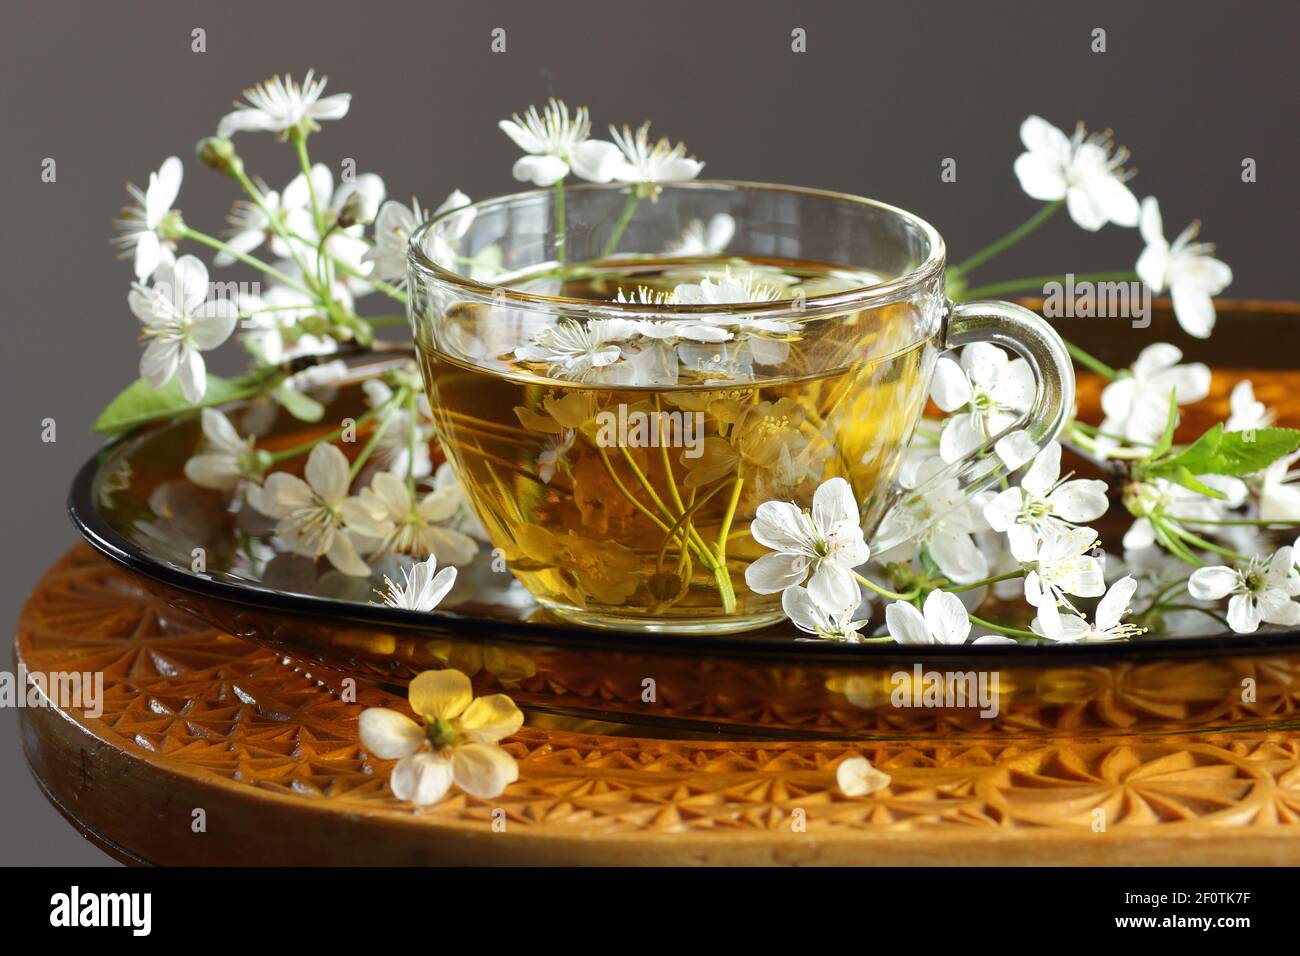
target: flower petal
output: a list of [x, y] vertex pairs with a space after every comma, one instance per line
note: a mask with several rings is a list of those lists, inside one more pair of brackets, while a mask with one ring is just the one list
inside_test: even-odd
[[924, 604], [924, 618], [928, 628], [938, 643], [952, 645], [965, 643], [971, 629], [968, 612], [957, 595], [939, 590], [930, 593]]
[[346, 497], [349, 483], [349, 466], [346, 456], [336, 446], [326, 443], [316, 444], [310, 454], [304, 470], [304, 476], [308, 484], [319, 498], [328, 503], [338, 502]]
[[362, 745], [375, 756], [381, 759], [397, 759], [407, 757], [415, 753], [427, 739], [423, 728], [402, 713], [386, 708], [365, 708], [358, 718], [358, 731]]
[[937, 361], [931, 383], [931, 397], [943, 412], [952, 412], [968, 404], [972, 397], [970, 385], [964, 372], [955, 360], [945, 356]]
[[806, 556], [777, 552], [761, 556], [746, 568], [745, 576], [746, 582], [750, 589], [760, 594], [772, 594], [801, 583], [806, 576], [808, 563]]
[[453, 780], [452, 764], [444, 757], [423, 751], [402, 759], [393, 769], [389, 782], [390, 789], [399, 800], [406, 800], [423, 805], [435, 803], [445, 795]]
[[453, 776], [456, 784], [468, 794], [481, 798], [490, 798], [500, 795], [508, 785], [518, 779], [518, 767], [516, 761], [503, 749], [493, 744], [473, 743], [454, 748], [451, 757]]
[[1075, 523], [1085, 523], [1101, 517], [1108, 508], [1108, 487], [1104, 481], [1095, 479], [1077, 479], [1064, 483], [1051, 497], [1052, 510], [1055, 514], [1067, 521]]
[[1231, 593], [1240, 584], [1240, 574], [1233, 569], [1222, 565], [1199, 568], [1193, 572], [1188, 581], [1188, 590], [1192, 597], [1201, 600], [1219, 600]]
[[416, 676], [411, 682], [408, 689], [408, 700], [413, 710], [427, 719], [436, 718], [450, 721], [461, 715], [473, 700], [471, 680], [463, 673], [451, 668], [437, 671], [425, 671]]
[[458, 728], [477, 743], [495, 743], [501, 739], [515, 734], [522, 726], [524, 718], [522, 713], [509, 696], [502, 693], [474, 699], [458, 720]]
[[886, 607], [885, 613], [887, 631], [898, 643], [908, 645], [927, 645], [937, 643], [920, 611], [907, 602], [897, 601]]
[[868, 795], [888, 787], [893, 780], [889, 775], [873, 767], [865, 757], [858, 756], [845, 759], [837, 766], [836, 775], [837, 785], [846, 796], [855, 797]]

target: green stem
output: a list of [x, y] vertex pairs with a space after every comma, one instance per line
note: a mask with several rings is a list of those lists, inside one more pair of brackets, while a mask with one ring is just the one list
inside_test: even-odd
[[326, 442], [332, 442], [341, 436], [349, 427], [358, 428], [367, 423], [382, 409], [382, 405], [381, 408], [372, 409], [354, 421], [351, 426], [342, 426], [330, 433], [293, 447], [276, 452], [270, 453], [270, 463], [275, 464], [301, 455], [310, 452], [316, 445]]
[[919, 595], [919, 588], [906, 593], [899, 593], [888, 590], [870, 580], [854, 570], [853, 574], [858, 582], [877, 594], [888, 599], [910, 602]]
[[1138, 277], [1134, 271], [1120, 272], [1041, 276], [1008, 280], [984, 286], [964, 290], [954, 297], [959, 301], [963, 301], [1018, 292], [1041, 291], [1050, 283], [1056, 282], [1064, 285], [1068, 279], [1076, 283], [1085, 282], [1110, 282], [1135, 281]]
[[324, 237], [325, 233], [324, 218], [314, 187], [311, 172], [311, 166], [306, 147], [306, 137], [296, 130], [290, 137], [294, 145], [307, 184], [317, 235]]
[[1092, 371], [1112, 381], [1116, 380], [1120, 373], [1115, 369], [1099, 360], [1076, 345], [1066, 340], [1062, 340], [1071, 356], [1078, 362]]
[[1296, 526], [1300, 521], [1288, 520], [1238, 519], [1214, 520], [1168, 515], [1167, 520], [1184, 524], [1193, 524], [1217, 526], [1256, 526], [1263, 527], [1284, 528]]
[[608, 257], [615, 251], [624, 232], [632, 217], [640, 199], [635, 186], [633, 186], [623, 209], [611, 235], [602, 252], [602, 257]]
[[220, 240], [186, 226], [181, 233], [182, 238], [189, 239], [230, 255], [237, 260], [259, 270], [278, 281], [314, 298], [315, 293], [293, 278], [258, 259], [234, 249]]
[[975, 253], [952, 270], [954, 275], [962, 276], [1024, 239], [1054, 215], [1064, 205], [1064, 200], [1057, 200], [1044, 206], [1033, 216], [1019, 227]]
[[1174, 524], [1166, 524], [1165, 527], [1173, 534], [1179, 538], [1202, 549], [1219, 555], [1235, 561], [1249, 561], [1248, 557], [1239, 553], [1215, 544]]
[[327, 249], [326, 252], [337, 270], [351, 277], [366, 282], [375, 289], [384, 293], [394, 299], [406, 304], [407, 296], [404, 291], [382, 280], [361, 273], [331, 253]]
[[349, 483], [355, 480], [377, 444], [387, 429], [394, 415], [405, 401], [407, 394], [407, 390], [403, 388], [398, 391], [391, 400], [380, 422], [376, 427], [357, 459], [353, 462], [349, 474]]
[[995, 624], [970, 613], [969, 618], [971, 623], [1009, 637], [1042, 640], [1042, 636], [1031, 631], [1007, 627]]
[[744, 478], [738, 475], [734, 481], [730, 498], [722, 522], [715, 550], [717, 565], [714, 572], [722, 597], [724, 611], [729, 614], [735, 610], [735, 596], [726, 560], [726, 551], [729, 532], [739, 503], [742, 488], [744, 484]]
[[417, 436], [418, 400], [413, 390], [408, 396], [406, 404], [408, 417], [408, 460], [406, 472], [406, 482], [408, 494], [415, 508], [415, 468]]
[[1024, 577], [1027, 572], [1022, 568], [1014, 571], [991, 577], [973, 583], [951, 588], [943, 588], [948, 593], [959, 593], [968, 591], [1003, 581]]
[[285, 224], [277, 213], [266, 206], [264, 198], [260, 190], [249, 178], [243, 170], [239, 169], [235, 175], [245, 192], [266, 218], [271, 228], [285, 243], [293, 260], [303, 275], [305, 282], [311, 283], [311, 273], [307, 268]]

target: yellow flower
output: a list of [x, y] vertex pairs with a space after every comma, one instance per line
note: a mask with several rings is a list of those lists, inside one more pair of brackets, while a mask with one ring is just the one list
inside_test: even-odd
[[561, 536], [534, 524], [523, 524], [516, 530], [517, 545], [526, 557], [545, 567], [555, 569], [561, 578], [566, 592], [575, 603], [586, 604], [590, 598], [601, 604], [614, 605], [623, 604], [639, 587], [640, 560], [633, 551], [615, 542], [586, 538], [570, 531]]
[[390, 787], [397, 798], [425, 805], [440, 800], [453, 783], [468, 794], [483, 798], [495, 797], [519, 777], [517, 763], [496, 742], [519, 731], [524, 717], [510, 698], [502, 694], [474, 699], [470, 679], [458, 670], [424, 671], [410, 682], [407, 700], [423, 725], [396, 711], [385, 708], [366, 708], [359, 717], [360, 742], [379, 759], [399, 759], [390, 776]]

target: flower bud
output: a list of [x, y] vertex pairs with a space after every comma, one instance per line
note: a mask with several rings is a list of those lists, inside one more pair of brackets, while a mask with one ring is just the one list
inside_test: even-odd
[[199, 141], [196, 147], [196, 156], [203, 165], [229, 176], [237, 176], [244, 170], [242, 160], [235, 151], [233, 144], [229, 139], [222, 137], [209, 137]]

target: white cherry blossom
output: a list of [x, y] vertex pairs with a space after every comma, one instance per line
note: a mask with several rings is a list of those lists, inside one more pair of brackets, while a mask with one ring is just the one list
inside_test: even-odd
[[1300, 472], [1291, 469], [1300, 459], [1300, 451], [1278, 459], [1267, 467], [1259, 476], [1259, 516], [1261, 520], [1280, 522], [1300, 522]]
[[1020, 487], [1004, 490], [984, 507], [984, 516], [994, 530], [1008, 534], [1012, 553], [1019, 559], [1028, 559], [1033, 552], [1036, 538], [1051, 530], [1063, 531], [1074, 525], [1087, 523], [1101, 517], [1108, 507], [1107, 486], [1103, 480], [1086, 479], [1060, 480], [1061, 446], [1054, 441], [1038, 454], [1020, 482]]
[[717, 213], [709, 219], [707, 225], [701, 220], [692, 220], [677, 238], [663, 248], [666, 255], [685, 257], [716, 255], [723, 253], [733, 238], [736, 230], [735, 218], [726, 213]]
[[276, 534], [287, 551], [310, 558], [326, 557], [334, 567], [345, 574], [361, 576], [369, 575], [369, 567], [358, 555], [356, 544], [344, 527], [345, 507], [349, 500], [350, 468], [346, 456], [335, 446], [323, 442], [312, 449], [304, 470], [305, 480], [285, 472], [275, 472], [268, 476], [263, 486], [250, 494], [249, 501], [257, 511], [277, 520]]
[[381, 594], [383, 604], [390, 607], [428, 613], [435, 609], [456, 582], [457, 568], [447, 567], [436, 573], [437, 561], [435, 554], [430, 554], [426, 560], [415, 563], [410, 569], [403, 568], [403, 583], [399, 584], [384, 576], [385, 592]]
[[646, 121], [635, 133], [626, 125], [621, 131], [610, 125], [611, 137], [622, 154], [621, 159], [612, 167], [612, 179], [619, 182], [639, 184], [637, 186], [653, 188], [654, 184], [690, 180], [698, 176], [705, 164], [687, 155], [684, 142], [673, 146], [666, 137], [652, 144], [649, 138], [650, 123]]
[[255, 452], [255, 441], [252, 437], [242, 438], [227, 417], [217, 409], [205, 408], [201, 412], [201, 426], [204, 442], [199, 451], [185, 462], [184, 473], [193, 483], [202, 487], [225, 491], [232, 490], [242, 482], [260, 480], [261, 470]]
[[808, 590], [811, 598], [824, 609], [840, 609], [859, 604], [861, 594], [852, 570], [869, 560], [870, 552], [863, 535], [858, 507], [849, 482], [836, 476], [821, 484], [814, 494], [811, 512], [803, 511], [788, 501], [768, 501], [759, 505], [749, 531], [757, 542], [774, 551], [753, 561], [746, 570], [746, 583], [755, 593], [772, 594], [800, 584], [809, 578]]
[[866, 624], [867, 620], [855, 620], [854, 615], [861, 601], [855, 598], [848, 606], [839, 609], [827, 610], [814, 599], [807, 588], [800, 586], [785, 588], [782, 594], [782, 607], [788, 617], [800, 630], [828, 640], [856, 643], [860, 641], [860, 631]]
[[1188, 592], [1195, 598], [1205, 600], [1229, 598], [1227, 618], [1230, 626], [1236, 633], [1254, 633], [1263, 622], [1293, 627], [1300, 624], [1300, 604], [1291, 599], [1300, 592], [1300, 574], [1296, 571], [1292, 546], [1279, 548], [1268, 560], [1256, 557], [1240, 567], [1214, 566], [1198, 568], [1188, 580]]
[[1063, 532], [1049, 531], [1037, 544], [1033, 555], [1023, 563], [1029, 569], [1024, 582], [1025, 599], [1036, 608], [1044, 633], [1061, 633], [1059, 605], [1072, 606], [1065, 596], [1098, 597], [1105, 592], [1102, 561], [1089, 554], [1097, 539], [1097, 532], [1089, 528], [1074, 528]]
[[1231, 511], [1244, 503], [1248, 495], [1247, 485], [1238, 478], [1220, 475], [1199, 475], [1197, 480], [1223, 495], [1223, 499], [1216, 499], [1158, 477], [1151, 481], [1130, 483], [1125, 494], [1125, 504], [1136, 517], [1122, 539], [1125, 550], [1140, 550], [1153, 546], [1157, 540], [1152, 518], [1181, 526], [1180, 518], [1195, 526], [1199, 522], [1214, 522], [1229, 518]]
[[515, 163], [513, 173], [516, 180], [544, 187], [553, 185], [563, 179], [572, 171], [580, 177], [598, 183], [608, 182], [621, 164], [619, 149], [613, 143], [589, 139], [591, 125], [587, 108], [582, 106], [570, 117], [568, 105], [552, 97], [541, 113], [532, 105], [522, 117], [515, 113], [512, 120], [501, 120], [497, 126], [526, 154]]
[[319, 122], [340, 119], [347, 115], [350, 104], [350, 94], [345, 93], [322, 97], [328, 78], [315, 78], [314, 71], [308, 70], [301, 86], [287, 75], [274, 77], [244, 91], [246, 104], [235, 103], [237, 109], [223, 117], [218, 126], [217, 136], [227, 138], [237, 131], [266, 131], [278, 133], [283, 140], [294, 130], [303, 135], [319, 129]]
[[133, 255], [135, 276], [140, 281], [146, 281], [161, 264], [174, 262], [175, 232], [180, 223], [180, 213], [171, 209], [178, 195], [183, 176], [183, 167], [179, 158], [172, 156], [164, 160], [157, 172], [151, 173], [147, 187], [142, 191], [136, 186], [128, 184], [127, 189], [134, 201], [133, 205], [124, 208], [122, 218], [114, 221], [121, 234], [113, 240], [122, 248], [124, 257], [128, 252]]
[[140, 374], [154, 388], [161, 388], [178, 373], [183, 396], [191, 403], [201, 401], [206, 391], [206, 367], [201, 353], [218, 347], [232, 334], [239, 313], [234, 303], [224, 298], [208, 299], [208, 272], [202, 262], [193, 256], [183, 256], [173, 264], [163, 263], [155, 270], [153, 286], [134, 284], [127, 303], [143, 326], [143, 337], [148, 342], [140, 363]]
[[460, 489], [437, 489], [417, 499], [404, 479], [390, 472], [382, 471], [375, 474], [370, 485], [343, 505], [343, 514], [346, 531], [356, 537], [375, 543], [374, 553], [431, 554], [444, 564], [466, 566], [478, 554], [478, 544], [473, 538], [446, 525], [458, 515], [461, 502]]
[[970, 635], [971, 625], [966, 608], [955, 594], [936, 589], [928, 595], [924, 603], [922, 612], [906, 601], [896, 601], [886, 607], [886, 626], [890, 635], [901, 645], [927, 645], [931, 644], [954, 645], [964, 644]]
[[1032, 371], [1024, 359], [1009, 360], [1005, 352], [997, 346], [980, 342], [963, 347], [959, 362], [945, 356], [937, 361], [930, 394], [937, 405], [948, 414], [940, 442], [940, 452], [945, 462], [956, 461], [1019, 420], [1031, 405], [1035, 394], [1035, 385]]
[[941, 457], [912, 458], [898, 476], [899, 485], [911, 493], [885, 515], [876, 534], [876, 547], [881, 551], [891, 550], [905, 542], [906, 557], [910, 557], [918, 549], [924, 547], [943, 575], [956, 583], [970, 583], [988, 576], [989, 558], [975, 543], [973, 535], [987, 529], [982, 500], [965, 492], [955, 477], [936, 478], [946, 467]]
[[1275, 420], [1275, 413], [1264, 404], [1256, 399], [1252, 382], [1247, 378], [1236, 383], [1230, 394], [1230, 414], [1225, 426], [1225, 431], [1247, 431], [1269, 427]]
[[1147, 244], [1136, 265], [1136, 271], [1144, 283], [1157, 293], [1169, 289], [1176, 318], [1186, 333], [1199, 338], [1208, 338], [1217, 319], [1212, 299], [1232, 282], [1232, 271], [1227, 265], [1213, 256], [1214, 247], [1209, 244], [1194, 242], [1201, 224], [1193, 221], [1171, 244], [1165, 239], [1159, 205], [1154, 197], [1146, 197], [1141, 206], [1141, 235]]
[[363, 261], [373, 263], [373, 277], [400, 285], [405, 283], [407, 274], [407, 248], [411, 234], [426, 220], [469, 204], [471, 199], [457, 188], [430, 214], [421, 209], [418, 200], [413, 198], [410, 208], [394, 200], [383, 203], [375, 219], [375, 243], [363, 256]]
[[1142, 633], [1144, 629], [1122, 621], [1137, 588], [1137, 581], [1130, 574], [1115, 582], [1106, 592], [1094, 611], [1094, 622], [1090, 625], [1083, 616], [1061, 615], [1036, 617], [1030, 626], [1032, 630], [1050, 640], [1062, 643], [1101, 642], [1131, 638]]
[[1071, 138], [1039, 116], [1030, 116], [1021, 124], [1020, 137], [1026, 149], [1015, 161], [1014, 169], [1023, 190], [1032, 198], [1044, 201], [1065, 200], [1070, 217], [1082, 228], [1094, 232], [1110, 221], [1127, 228], [1138, 225], [1140, 212], [1137, 199], [1125, 184], [1126, 174], [1122, 168], [1129, 155], [1127, 149], [1114, 147], [1108, 134], [1087, 134], [1081, 122]]
[[1108, 384], [1102, 392], [1101, 403], [1105, 418], [1100, 426], [1103, 432], [1122, 436], [1131, 441], [1154, 445], [1164, 432], [1168, 420], [1171, 395], [1175, 395], [1179, 405], [1197, 402], [1209, 395], [1211, 376], [1209, 368], [1203, 363], [1179, 364], [1183, 354], [1176, 346], [1166, 343], [1155, 343], [1143, 349], [1131, 368], [1131, 372]]

